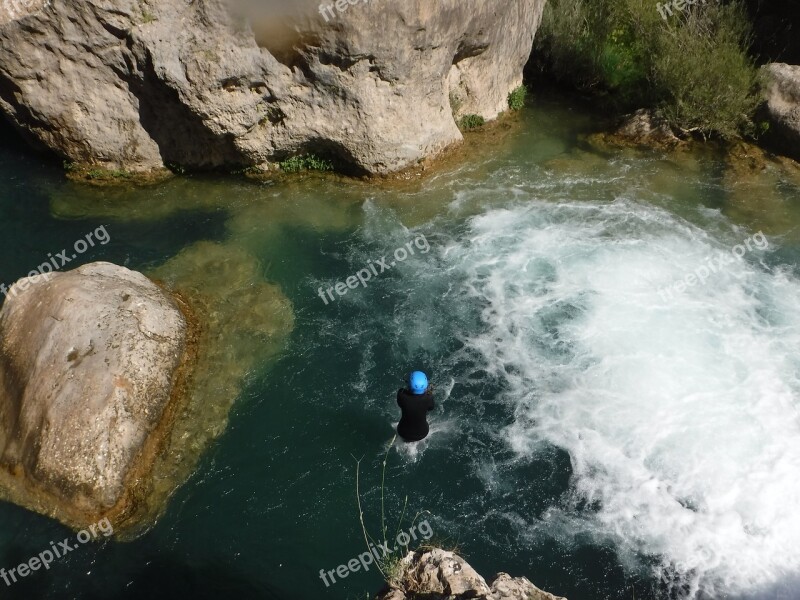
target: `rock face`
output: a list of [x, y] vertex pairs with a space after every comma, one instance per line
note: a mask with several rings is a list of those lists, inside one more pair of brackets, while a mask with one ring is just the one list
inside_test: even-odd
[[407, 167], [462, 139], [454, 118], [477, 113], [490, 120], [507, 108], [507, 94], [520, 84], [545, 0], [393, 0], [323, 3], [307, 0], [287, 4], [278, 0], [230, 5], [221, 0], [86, 0], [12, 0], [0, 6], [0, 108], [31, 143], [49, 148], [68, 160], [87, 165], [147, 172], [172, 163], [196, 169], [240, 165], [268, 168], [286, 157], [310, 152], [327, 157], [356, 172], [387, 173]]
[[800, 160], [800, 66], [781, 63], [773, 63], [763, 67], [767, 77], [766, 102], [766, 112], [770, 123], [769, 140], [778, 150], [793, 158]]
[[147, 473], [155, 450], [155, 436], [170, 401], [187, 342], [187, 324], [182, 313], [170, 297], [143, 275], [108, 263], [92, 263], [74, 271], [21, 280], [11, 288], [0, 315], [0, 487], [5, 498], [74, 526], [84, 526], [109, 515], [114, 525], [132, 510], [132, 490]]
[[498, 574], [491, 586], [465, 561], [454, 553], [438, 549], [410, 553], [402, 560], [401, 573], [396, 584], [378, 595], [376, 600], [412, 600], [423, 597], [429, 600], [459, 600], [464, 599], [487, 600], [567, 600], [540, 590], [525, 577], [513, 578], [505, 573]]

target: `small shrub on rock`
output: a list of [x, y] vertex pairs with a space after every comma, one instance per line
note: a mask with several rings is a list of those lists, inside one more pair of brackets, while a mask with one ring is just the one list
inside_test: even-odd
[[485, 120], [482, 116], [473, 114], [463, 116], [459, 123], [459, 128], [464, 131], [468, 131], [477, 129], [481, 127], [485, 124]]

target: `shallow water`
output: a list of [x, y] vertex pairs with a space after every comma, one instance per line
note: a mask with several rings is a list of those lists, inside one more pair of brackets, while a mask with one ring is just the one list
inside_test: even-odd
[[[420, 367], [431, 373], [438, 400], [430, 438], [414, 447], [397, 444], [388, 454], [385, 499], [392, 530], [408, 496], [407, 520], [424, 510], [438, 543], [457, 548], [486, 576], [504, 570], [568, 598], [796, 598], [800, 568], [800, 417], [800, 295], [797, 184], [775, 167], [746, 181], [727, 177], [724, 163], [711, 153], [669, 158], [651, 153], [593, 151], [583, 138], [595, 118], [583, 108], [540, 98], [505, 138], [421, 183], [380, 187], [316, 176], [264, 185], [233, 178], [188, 177], [138, 191], [93, 190], [62, 182], [57, 170], [10, 146], [0, 151], [0, 281], [10, 282], [102, 224], [112, 241], [88, 250], [69, 266], [104, 259], [152, 273], [193, 243], [212, 241], [232, 273], [254, 272], [279, 287], [292, 304], [295, 326], [281, 353], [250, 365], [226, 429], [152, 530], [133, 543], [88, 544], [4, 591], [11, 598], [138, 598], [142, 597], [363, 598], [381, 586], [374, 569], [353, 573], [326, 589], [318, 571], [334, 569], [365, 551], [356, 502], [355, 458], [361, 458], [360, 491], [371, 533], [379, 531], [381, 463], [399, 414], [393, 398], [405, 372]], [[6, 504], [0, 507], [0, 566], [13, 567], [69, 534], [45, 518]], [[386, 255], [387, 271], [332, 301], [318, 296]], [[239, 357], [254, 342], [233, 337], [221, 351]], [[399, 262], [392, 253], [402, 246], [415, 252]], [[230, 283], [248, 290], [255, 284], [249, 279]], [[694, 284], [672, 287], [694, 273]]]

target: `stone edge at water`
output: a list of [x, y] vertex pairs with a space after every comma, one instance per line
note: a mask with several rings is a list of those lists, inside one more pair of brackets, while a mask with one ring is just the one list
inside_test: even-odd
[[374, 600], [414, 600], [422, 598], [426, 600], [457, 600], [461, 599], [488, 600], [567, 600], [539, 589], [525, 577], [513, 578], [503, 571], [497, 575], [490, 587], [486, 582], [464, 559], [452, 552], [435, 548], [410, 552], [401, 561], [400, 573], [395, 584], [388, 587], [376, 596]]

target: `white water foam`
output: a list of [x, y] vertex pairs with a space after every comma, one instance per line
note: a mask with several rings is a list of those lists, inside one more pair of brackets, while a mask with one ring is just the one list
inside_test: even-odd
[[564, 537], [591, 534], [598, 542], [613, 542], [624, 564], [641, 565], [643, 556], [656, 559], [656, 576], [678, 583], [681, 596], [750, 595], [800, 572], [800, 281], [783, 271], [764, 267], [754, 252], [711, 275], [708, 281], [666, 299], [657, 293], [695, 271], [707, 258], [744, 240], [748, 233], [736, 233], [723, 242], [659, 209], [623, 200], [606, 204], [529, 202], [517, 208], [493, 210], [470, 220], [466, 237], [447, 251], [445, 269], [461, 271], [466, 282], [463, 301], [482, 306], [483, 332], [466, 338], [468, 350], [479, 355], [488, 374], [506, 381], [505, 400], [515, 405], [517, 421], [503, 433], [511, 447], [522, 457], [534, 454], [550, 443], [569, 452], [573, 469], [572, 496], [548, 512], [542, 525]]
[[[457, 429], [452, 422], [438, 419], [431, 424], [428, 436], [424, 440], [413, 442], [407, 442], [398, 437], [395, 442], [395, 448], [400, 455], [403, 456], [406, 462], [415, 463], [423, 456], [427, 448], [436, 443], [440, 442], [439, 437], [451, 438]], [[392, 424], [395, 430], [399, 422]], [[451, 442], [441, 442], [442, 446]]]

